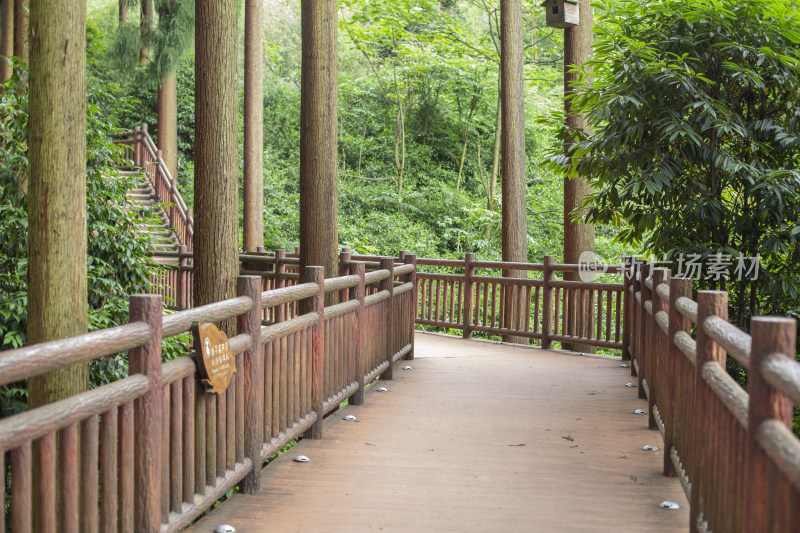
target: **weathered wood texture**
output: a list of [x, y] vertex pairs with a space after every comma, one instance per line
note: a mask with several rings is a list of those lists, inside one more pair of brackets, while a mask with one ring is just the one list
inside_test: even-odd
[[[204, 305], [234, 297], [238, 272], [238, 152], [237, 16], [237, 2], [233, 0], [219, 0], [214, 2], [196, 2], [195, 49], [196, 82], [195, 97], [195, 157], [194, 206], [197, 217], [195, 224], [195, 271], [194, 300], [196, 305]], [[229, 333], [233, 332], [234, 324], [228, 323], [222, 327]]]
[[[28, 341], [32, 344], [86, 333], [87, 285], [86, 159], [86, 3], [78, 0], [60, 2], [57, 9], [47, 2], [36, 1], [32, 4], [30, 18], [33, 29], [31, 36], [28, 137], [29, 183], [28, 194]], [[35, 407], [72, 395], [88, 387], [88, 366], [82, 363], [28, 381], [28, 405]], [[15, 5], [15, 55], [28, 60], [28, 1], [16, 0]]]
[[[525, 158], [525, 126], [522, 10], [522, 0], [500, 0], [500, 31], [501, 35], [500, 84], [502, 117], [501, 124], [502, 239], [502, 260], [510, 262], [526, 262], [528, 258], [527, 233], [527, 204]], [[512, 311], [521, 297], [514, 288], [509, 297], [505, 298], [500, 327], [510, 330], [516, 329], [511, 325]], [[505, 333], [504, 340], [508, 342], [528, 343], [526, 339]], [[515, 278], [524, 277], [524, 273], [514, 269], [505, 271], [504, 276]]]
[[301, 3], [302, 48], [300, 134], [300, 266], [322, 266], [327, 277], [336, 277], [338, 270], [338, 208], [337, 97], [338, 93], [337, 76], [337, 0], [316, 0]]
[[243, 250], [254, 252], [264, 245], [263, 165], [263, 109], [264, 105], [263, 82], [263, 0], [245, 0], [245, 10], [244, 82], [244, 128], [243, 165], [244, 169], [243, 192]]
[[[236, 495], [188, 531], [206, 531], [222, 523], [230, 523], [239, 531], [364, 531], [368, 530], [419, 531], [686, 531], [689, 511], [678, 480], [660, 476], [660, 456], [640, 450], [643, 443], [661, 444], [630, 411], [645, 404], [623, 385], [628, 378], [615, 359], [592, 357], [582, 358], [519, 347], [417, 333], [414, 371], [397, 370], [388, 394], [375, 394], [368, 388], [366, 405], [346, 407], [325, 423], [325, 439], [304, 442], [263, 470], [263, 493], [256, 495]], [[670, 513], [657, 508], [665, 498], [682, 503], [682, 510]], [[490, 453], [474, 443], [485, 441], [489, 434], [498, 453]], [[290, 460], [299, 453], [311, 457], [311, 463], [299, 464]], [[357, 424], [340, 420], [345, 413], [358, 416]], [[402, 493], [402, 503], [385, 504]], [[530, 408], [553, 404], [557, 409]]]
[[[691, 502], [690, 531], [784, 531], [793, 529], [791, 503], [800, 495], [800, 441], [791, 434], [792, 398], [800, 398], [800, 363], [794, 360], [795, 322], [791, 319], [754, 317], [751, 323], [752, 337], [727, 322], [728, 294], [720, 291], [699, 291], [696, 303], [691, 300], [691, 279], [674, 279], [667, 282], [668, 273], [636, 264], [630, 285], [632, 305], [626, 323], [632, 324], [630, 344], [634, 367], [638, 370], [642, 394], [647, 397], [653, 425], [663, 432], [665, 439], [663, 466], [665, 474], [679, 477]], [[750, 368], [748, 390], [744, 390], [726, 371], [729, 355]], [[693, 322], [697, 337], [690, 337]]]
[[0, 17], [2, 24], [0, 28], [0, 82], [5, 82], [10, 78], [12, 71], [9, 60], [13, 55], [14, 21], [13, 17], [14, 5], [14, 0], [2, 0], [0, 7]]

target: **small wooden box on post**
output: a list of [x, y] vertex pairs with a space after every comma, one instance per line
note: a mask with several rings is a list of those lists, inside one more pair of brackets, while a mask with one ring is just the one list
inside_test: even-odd
[[388, 365], [387, 369], [380, 375], [380, 379], [385, 380], [393, 380], [394, 332], [393, 302], [394, 284], [394, 259], [391, 257], [382, 257], [380, 260], [380, 270], [389, 270], [389, 276], [380, 282], [379, 291], [388, 291], [389, 295], [385, 308], [386, 309], [384, 318], [386, 326], [382, 334], [385, 335], [385, 348]]
[[548, 27], [553, 27], [562, 29], [579, 25], [580, 21], [579, 16], [579, 0], [546, 0], [540, 5], [546, 9], [546, 23]]

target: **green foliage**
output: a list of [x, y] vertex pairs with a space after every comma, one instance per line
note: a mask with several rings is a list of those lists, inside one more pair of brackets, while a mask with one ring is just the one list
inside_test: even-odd
[[[797, 97], [800, 86], [800, 57], [796, 29], [800, 13], [783, 2], [765, 0], [688, 2], [684, 0], [658, 0], [654, 2], [630, 1], [599, 3], [601, 18], [595, 25], [595, 58], [584, 67], [593, 74], [572, 104], [586, 114], [596, 133], [564, 132], [579, 138], [569, 149], [575, 172], [591, 178], [596, 192], [588, 202], [591, 221], [624, 225], [619, 235], [621, 242], [641, 245], [644, 250], [676, 259], [681, 254], [698, 254], [706, 263], [719, 254], [730, 258], [727, 280], [702, 279], [699, 286], [731, 290], [732, 317], [741, 327], [753, 313], [784, 314], [797, 312], [798, 275], [800, 271], [800, 169], [800, 109]], [[736, 281], [738, 255], [762, 259], [757, 281]], [[568, 167], [569, 158], [555, 156], [556, 167]]]
[[[116, 176], [115, 166], [121, 162], [121, 151], [110, 141], [109, 134], [120, 131], [117, 111], [125, 109], [130, 103], [120, 92], [116, 84], [104, 82], [90, 73], [87, 77], [87, 196], [89, 329], [94, 330], [127, 322], [128, 311], [127, 296], [132, 293], [149, 292], [149, 277], [156, 267], [149, 258], [150, 241], [136, 229], [153, 214], [131, 209], [125, 195], [133, 179]], [[0, 299], [0, 350], [15, 348], [26, 344], [27, 305], [27, 123], [27, 97], [24, 87], [27, 66], [17, 63], [13, 78], [3, 85], [0, 95], [0, 189]], [[121, 369], [126, 366], [119, 354], [91, 364], [93, 386], [123, 375]], [[0, 387], [0, 403], [5, 414], [19, 410], [25, 405], [24, 386]], [[90, 49], [89, 60], [93, 62], [94, 50]]]

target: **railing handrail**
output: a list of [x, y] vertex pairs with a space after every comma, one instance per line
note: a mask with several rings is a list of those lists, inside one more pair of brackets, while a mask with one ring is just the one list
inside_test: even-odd
[[[413, 322], [410, 295], [415, 272], [412, 258], [395, 273], [391, 264], [366, 276], [363, 262], [349, 262], [347, 274], [325, 281], [322, 267], [306, 267], [300, 284], [261, 291], [262, 280], [254, 276], [239, 276], [237, 297], [163, 316], [160, 295], [131, 296], [131, 324], [0, 353], [0, 379], [13, 381], [128, 349], [131, 375], [107, 385], [0, 420], [0, 492], [6, 491], [5, 456], [11, 452], [11, 523], [14, 529], [25, 530], [33, 514], [53, 517], [65, 491], [81, 488], [80, 511], [67, 509], [57, 516], [75, 516], [89, 530], [135, 529], [139, 531], [177, 531], [186, 526], [237, 483], [245, 493], [259, 490], [261, 465], [276, 452], [308, 430], [313, 437], [321, 437], [323, 417], [349, 398], [354, 405], [363, 402], [363, 387], [378, 375], [390, 380], [392, 363], [413, 357]], [[237, 369], [226, 391], [209, 397], [196, 375], [199, 355], [193, 353], [163, 364], [161, 357], [162, 339], [189, 331], [196, 323], [225, 321], [235, 318], [238, 325], [227, 341]], [[62, 496], [38, 502], [32, 493], [33, 464], [46, 489]], [[261, 322], [266, 310], [303, 303], [302, 314], [281, 313], [270, 323]], [[57, 453], [72, 474], [55, 475], [56, 463], [49, 460], [48, 446], [65, 448]], [[325, 292], [342, 291], [343, 302], [325, 304]], [[366, 335], [362, 323], [377, 326], [384, 335]], [[368, 284], [378, 284], [376, 297], [363, 297]], [[0, 525], [6, 522], [6, 505], [0, 506]], [[32, 440], [49, 444], [32, 447]]]
[[[800, 440], [791, 433], [792, 414], [791, 403], [800, 404], [800, 363], [794, 358], [796, 325], [793, 319], [773, 317], [753, 317], [749, 334], [727, 321], [727, 293], [720, 291], [699, 291], [696, 302], [691, 296], [692, 279], [670, 278], [669, 271], [637, 262], [628, 292], [636, 304], [631, 308], [634, 337], [630, 344], [633, 360], [632, 373], [640, 377], [640, 397], [648, 398], [651, 428], [658, 428], [664, 437], [664, 474], [678, 474], [692, 505], [690, 530], [762, 531], [768, 528], [767, 515], [775, 523], [789, 524], [789, 507], [778, 507], [768, 496], [766, 473], [768, 463], [774, 470], [771, 483], [783, 483], [793, 499], [800, 497]], [[747, 391], [726, 372], [728, 354], [750, 371]]]

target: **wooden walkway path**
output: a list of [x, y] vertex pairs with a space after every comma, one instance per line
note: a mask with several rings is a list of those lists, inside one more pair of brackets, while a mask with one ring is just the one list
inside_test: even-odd
[[[370, 386], [364, 406], [347, 406], [327, 418], [323, 440], [305, 440], [262, 471], [262, 494], [236, 495], [189, 530], [208, 533], [221, 523], [232, 524], [238, 532], [326, 532], [363, 531], [434, 532], [687, 531], [689, 508], [678, 480], [661, 476], [662, 452], [644, 452], [644, 444], [663, 445], [658, 431], [647, 430], [647, 417], [632, 414], [635, 409], [648, 407], [626, 383], [635, 380], [617, 359], [561, 353], [420, 333], [416, 337], [417, 359], [409, 363], [414, 370], [395, 369], [395, 380], [381, 383], [390, 392], [378, 393]], [[681, 510], [669, 511], [658, 508], [664, 499], [680, 503]], [[299, 454], [309, 456], [310, 463], [291, 462]], [[345, 414], [356, 415], [358, 422], [342, 421]]]

